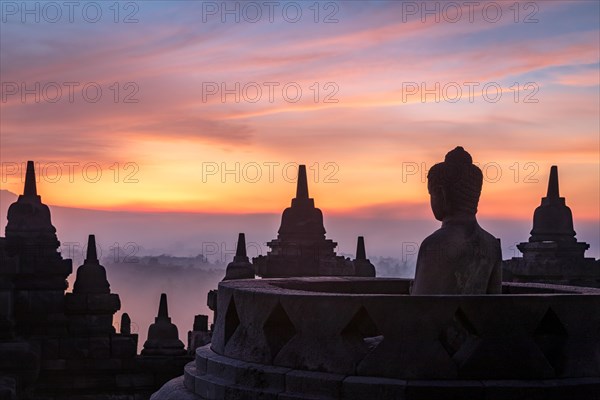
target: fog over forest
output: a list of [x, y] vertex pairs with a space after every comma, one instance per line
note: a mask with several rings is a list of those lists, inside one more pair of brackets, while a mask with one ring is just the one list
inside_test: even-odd
[[[213, 315], [207, 306], [207, 292], [215, 288], [224, 276], [226, 265], [219, 261], [211, 262], [201, 255], [194, 257], [176, 257], [165, 255], [158, 256], [130, 257], [116, 261], [111, 254], [102, 258], [101, 263], [105, 266], [112, 292], [120, 295], [121, 308], [114, 317], [114, 326], [118, 331], [121, 314], [126, 311], [132, 320], [132, 332], [139, 334], [138, 349], [142, 348], [147, 336], [147, 329], [157, 315], [160, 293], [167, 293], [169, 316], [178, 327], [180, 339], [187, 345], [187, 333], [192, 327], [195, 315], [200, 314], [209, 315], [209, 322], [212, 322]], [[391, 257], [373, 257], [372, 261], [376, 267], [378, 276], [412, 277], [414, 273], [414, 265]], [[75, 273], [69, 277], [69, 291], [72, 290]], [[74, 270], [82, 263], [83, 259], [74, 259]], [[121, 254], [125, 251], [120, 249]]]
[[[224, 276], [227, 263], [231, 261], [235, 251], [238, 232], [246, 232], [247, 255], [251, 258], [269, 251], [266, 243], [277, 236], [281, 214], [250, 214], [166, 213], [123, 212], [80, 209], [49, 205], [53, 224], [57, 230], [62, 256], [73, 260], [73, 274], [68, 278], [71, 291], [77, 267], [83, 263], [88, 234], [95, 234], [99, 256], [106, 269], [112, 292], [120, 295], [121, 309], [116, 315], [114, 321], [117, 327], [122, 313], [127, 311], [132, 321], [132, 331], [139, 333], [139, 348], [144, 344], [148, 328], [157, 313], [160, 294], [167, 293], [170, 317], [178, 327], [181, 341], [187, 342], [187, 332], [193, 325], [194, 315], [207, 314], [212, 322], [212, 314], [205, 303], [208, 290], [215, 289]], [[419, 243], [440, 225], [433, 217], [426, 219], [377, 216], [362, 218], [332, 214], [323, 209], [327, 237], [337, 242], [337, 254], [354, 258], [357, 236], [365, 236], [367, 255], [375, 266], [379, 277], [413, 277]], [[520, 255], [514, 244], [528, 240], [532, 222], [528, 220], [488, 220], [481, 217], [480, 224], [501, 239], [504, 260]], [[585, 256], [598, 258], [600, 252], [600, 234], [594, 221], [578, 220], [575, 213], [575, 228], [578, 239], [592, 244]], [[12, 192], [0, 190], [0, 223], [4, 231], [7, 209], [18, 197]]]

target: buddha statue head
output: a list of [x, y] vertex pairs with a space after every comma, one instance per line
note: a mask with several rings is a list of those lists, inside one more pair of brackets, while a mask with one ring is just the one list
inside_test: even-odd
[[436, 219], [442, 221], [448, 217], [461, 216], [475, 216], [483, 183], [483, 175], [480, 169], [472, 163], [472, 156], [461, 147], [457, 147], [446, 154], [444, 162], [436, 164], [428, 171], [428, 188], [432, 210]]

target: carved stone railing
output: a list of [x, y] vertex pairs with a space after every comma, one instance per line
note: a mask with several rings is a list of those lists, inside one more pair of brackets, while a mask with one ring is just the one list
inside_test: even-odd
[[600, 290], [595, 289], [535, 284], [505, 284], [503, 295], [427, 296], [408, 296], [410, 281], [396, 279], [330, 278], [279, 279], [233, 281], [223, 282], [219, 285], [217, 319], [211, 348], [216, 354], [240, 361], [310, 371], [411, 380], [435, 379], [442, 380], [560, 379], [600, 376]]

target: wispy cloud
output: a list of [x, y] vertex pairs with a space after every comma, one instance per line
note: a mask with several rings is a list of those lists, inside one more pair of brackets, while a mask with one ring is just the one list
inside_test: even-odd
[[[420, 182], [394, 190], [388, 190], [403, 161], [432, 164], [458, 143], [467, 146], [477, 159], [502, 162], [506, 169], [515, 162], [554, 160], [566, 164], [579, 159], [589, 171], [597, 170], [600, 44], [596, 2], [553, 1], [536, 3], [539, 7], [534, 16], [528, 8], [515, 15], [513, 2], [498, 2], [503, 16], [497, 23], [486, 20], [483, 13], [490, 2], [480, 2], [473, 10], [473, 22], [466, 13], [458, 23], [445, 22], [444, 15], [403, 15], [402, 2], [339, 2], [338, 24], [315, 23], [309, 9], [300, 23], [292, 24], [278, 16], [273, 23], [221, 23], [218, 17], [203, 23], [200, 2], [140, 2], [139, 24], [100, 23], [32, 24], [8, 23], [2, 26], [0, 67], [3, 81], [31, 87], [36, 84], [79, 82], [81, 86], [91, 82], [103, 88], [102, 100], [96, 103], [86, 102], [77, 88], [75, 102], [68, 102], [65, 91], [61, 102], [21, 100], [20, 92], [1, 102], [2, 161], [91, 159], [108, 163], [112, 160], [133, 159], [140, 165], [166, 172], [146, 176], [137, 192], [119, 196], [106, 189], [102, 200], [107, 207], [141, 203], [166, 208], [217, 207], [221, 210], [234, 209], [241, 198], [247, 208], [265, 211], [287, 199], [281, 180], [270, 186], [211, 186], [211, 196], [190, 189], [187, 181], [174, 179], [168, 185], [174, 196], [172, 202], [156, 193], [161, 181], [201, 159], [222, 162], [317, 161], [338, 163], [348, 183], [370, 188], [368, 194], [357, 195], [340, 184], [333, 195], [319, 190], [325, 207], [356, 210], [357, 215], [389, 212], [401, 203], [409, 211], [426, 203]], [[499, 83], [503, 100], [495, 104], [485, 100], [479, 87], [470, 102], [466, 91], [456, 104], [420, 93], [405, 100], [407, 81], [430, 88], [456, 82]], [[261, 98], [252, 103], [242, 93], [206, 95], [206, 82], [229, 89], [255, 82], [263, 89]], [[287, 101], [280, 89], [290, 82], [302, 88], [302, 97], [296, 102]], [[530, 81], [536, 84], [538, 103], [523, 103], [529, 93], [523, 86]], [[72, 201], [64, 196], [75, 192], [49, 188], [57, 203]], [[513, 196], [514, 186], [500, 182], [492, 191]], [[135, 103], [124, 102], [127, 83], [135, 84]], [[280, 199], [259, 201], [273, 187]], [[271, 102], [267, 82], [278, 83]], [[523, 23], [528, 14], [538, 22]], [[586, 204], [585, 216], [596, 213]], [[511, 209], [494, 204], [491, 210]], [[338, 102], [324, 102], [328, 94]], [[115, 102], [115, 82], [120, 92]]]

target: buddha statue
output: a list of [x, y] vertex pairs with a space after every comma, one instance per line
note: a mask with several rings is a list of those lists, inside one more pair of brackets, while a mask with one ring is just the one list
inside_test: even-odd
[[461, 147], [457, 147], [446, 155], [444, 162], [433, 165], [428, 174], [428, 188], [433, 213], [436, 219], [442, 222], [442, 226], [422, 242], [417, 259], [416, 274], [411, 293], [417, 295], [448, 294], [501, 294], [501, 250], [499, 240], [480, 227], [476, 218], [478, 204], [483, 182], [482, 172], [472, 161], [471, 155]]

